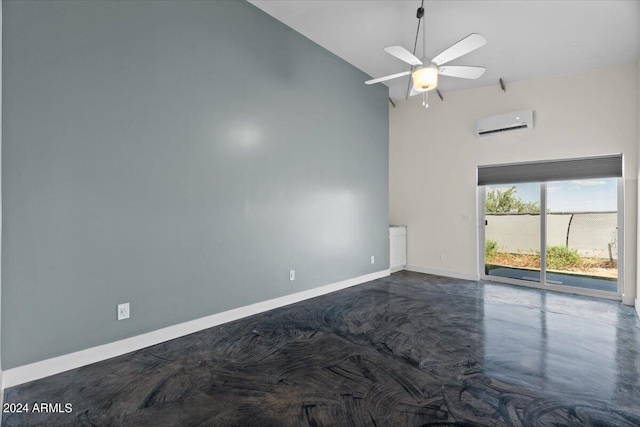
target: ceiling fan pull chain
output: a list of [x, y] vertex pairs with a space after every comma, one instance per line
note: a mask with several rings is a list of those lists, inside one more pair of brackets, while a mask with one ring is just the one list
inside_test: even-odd
[[424, 91], [426, 92], [423, 92], [423, 96], [422, 105], [427, 109], [429, 107], [428, 102], [428, 91]]

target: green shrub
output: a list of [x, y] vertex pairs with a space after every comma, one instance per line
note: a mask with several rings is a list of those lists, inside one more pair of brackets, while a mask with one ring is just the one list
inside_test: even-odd
[[558, 270], [573, 267], [579, 267], [581, 264], [581, 259], [576, 249], [571, 249], [565, 246], [552, 246], [547, 248], [547, 267], [551, 269]]
[[498, 251], [498, 245], [496, 241], [492, 240], [486, 240], [485, 243], [485, 261], [489, 261], [491, 260], [497, 255]]

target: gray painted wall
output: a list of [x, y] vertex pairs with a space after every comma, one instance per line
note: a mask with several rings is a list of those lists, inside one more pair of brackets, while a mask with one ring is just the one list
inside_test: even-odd
[[[2, 369], [6, 369], [117, 340], [214, 313], [388, 268], [388, 113], [386, 87], [363, 85], [366, 75], [246, 2], [54, 1], [4, 2], [2, 167], [3, 213], [2, 271]], [[132, 318], [116, 322], [116, 304], [130, 301]], [[287, 280], [291, 268], [296, 268], [297, 281]]]

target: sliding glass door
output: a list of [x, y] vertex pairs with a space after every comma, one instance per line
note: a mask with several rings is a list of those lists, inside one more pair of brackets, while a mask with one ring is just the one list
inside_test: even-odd
[[485, 279], [603, 297], [614, 298], [621, 295], [624, 241], [624, 203], [623, 156], [618, 153], [603, 156], [481, 166], [478, 167], [477, 181], [479, 189], [479, 256]]
[[509, 283], [533, 285], [568, 291], [582, 290], [584, 294], [604, 293], [619, 294], [618, 271], [619, 247], [619, 177], [577, 180], [489, 185], [483, 187], [484, 239], [483, 245], [484, 272], [487, 279]]

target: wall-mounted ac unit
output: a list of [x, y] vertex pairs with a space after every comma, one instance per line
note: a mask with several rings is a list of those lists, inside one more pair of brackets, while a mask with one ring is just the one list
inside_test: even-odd
[[475, 128], [477, 137], [482, 137], [498, 133], [520, 129], [534, 129], [534, 111], [530, 109], [513, 112], [487, 117], [476, 120]]

